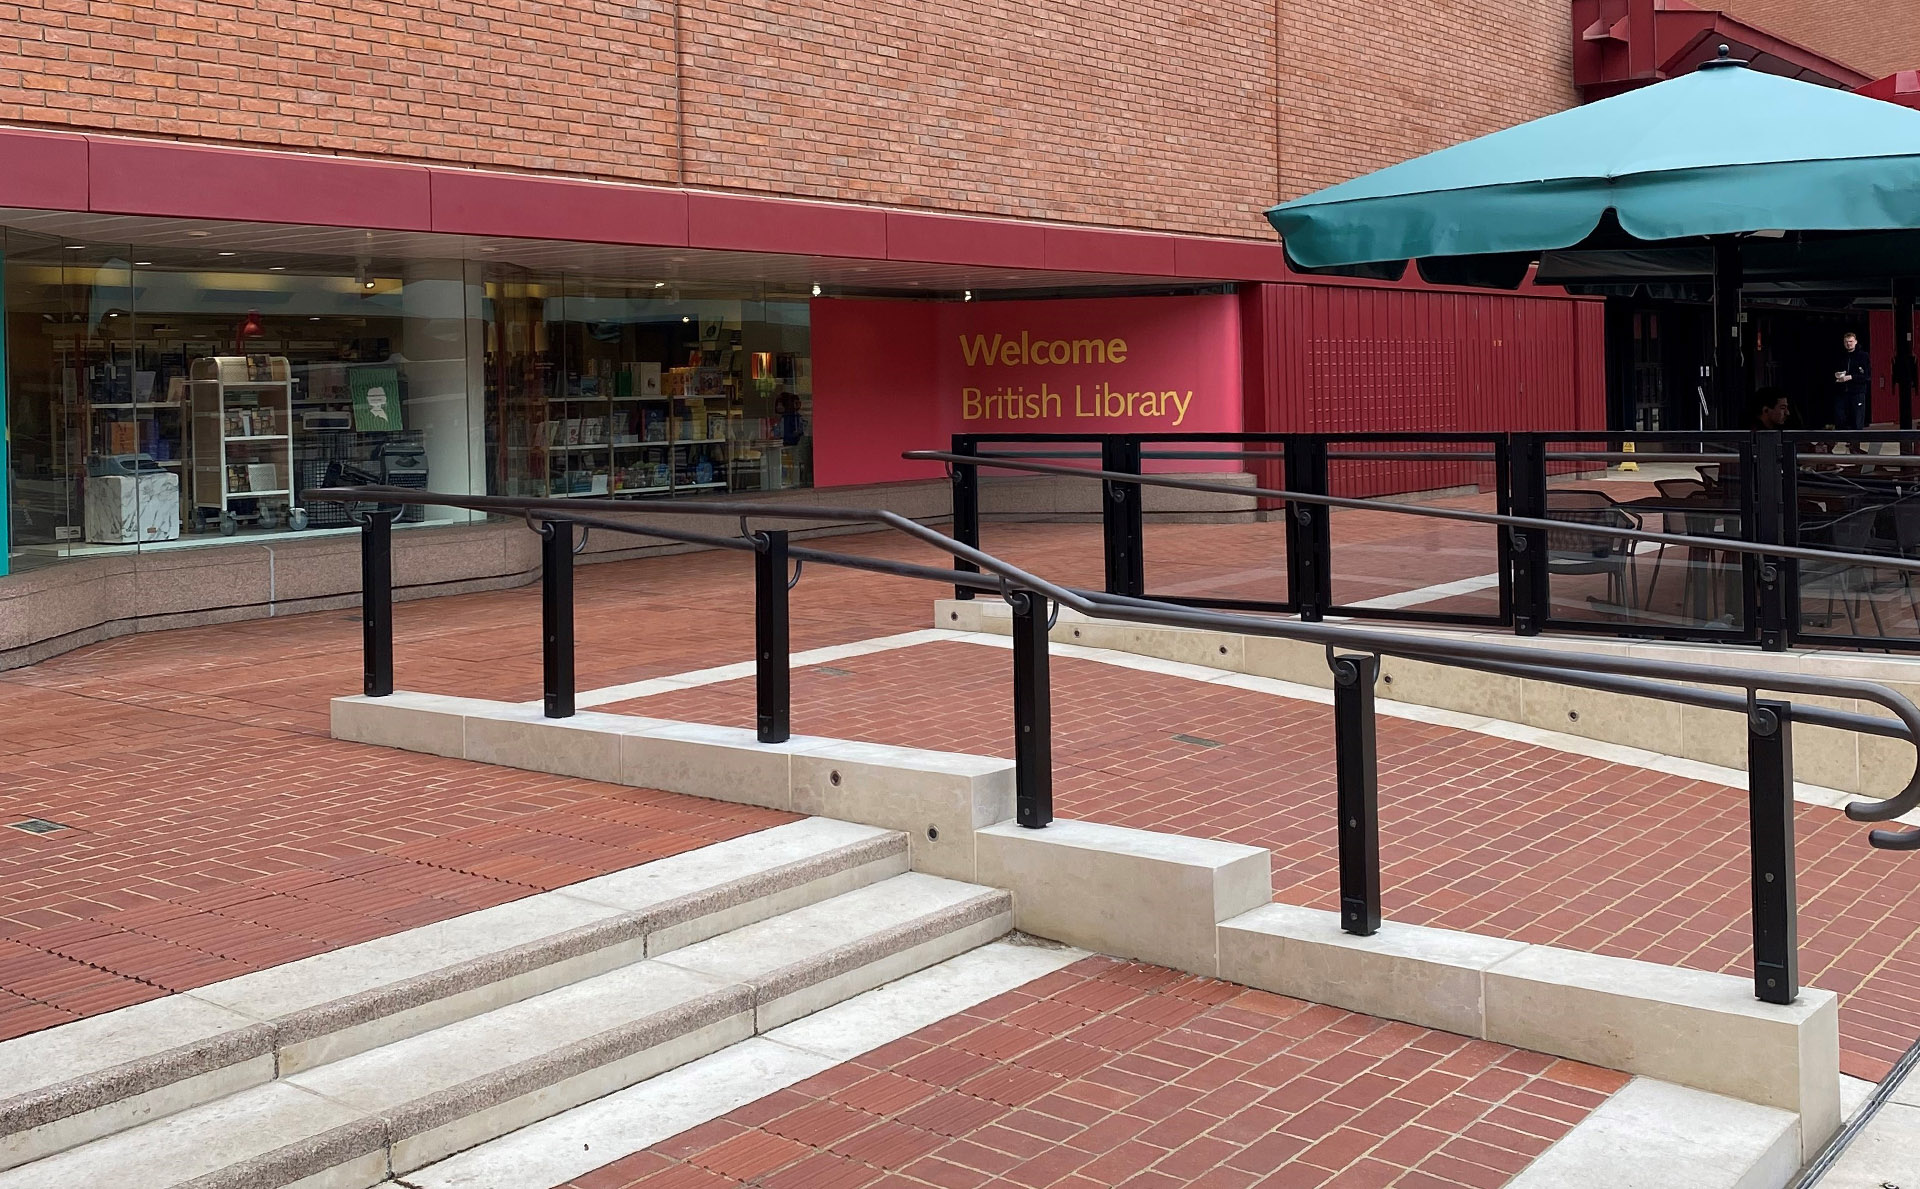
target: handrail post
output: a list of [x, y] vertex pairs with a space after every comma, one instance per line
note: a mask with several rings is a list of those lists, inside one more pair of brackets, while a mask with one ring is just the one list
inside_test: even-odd
[[1047, 600], [1036, 592], [1019, 590], [1008, 596], [1013, 610], [1014, 694], [1016, 785], [1016, 820], [1021, 827], [1041, 829], [1053, 820], [1051, 733]]
[[[1513, 568], [1513, 626], [1518, 636], [1540, 635], [1551, 613], [1549, 578], [1547, 567], [1547, 543], [1544, 531], [1510, 528], [1506, 530], [1506, 563]], [[1509, 449], [1513, 516], [1539, 519], [1546, 517], [1546, 439], [1539, 434], [1517, 433], [1512, 436]]]
[[[1145, 597], [1143, 490], [1142, 485], [1103, 480], [1102, 522], [1105, 547], [1106, 593], [1124, 596]], [[1109, 435], [1101, 439], [1102, 467], [1106, 471], [1137, 475], [1142, 473], [1142, 450], [1140, 438], [1129, 436]]]
[[1797, 914], [1790, 702], [1757, 699], [1750, 706], [1748, 729], [1751, 869], [1755, 993], [1760, 1000], [1777, 1004], [1792, 1004], [1798, 992]]
[[1377, 754], [1374, 691], [1380, 661], [1375, 656], [1344, 654], [1331, 657], [1334, 687], [1340, 913], [1343, 932], [1366, 937], [1377, 932], [1381, 922], [1381, 886], [1378, 835]]
[[756, 699], [757, 741], [766, 744], [785, 743], [790, 736], [791, 686], [788, 599], [789, 532], [782, 530], [768, 530], [755, 535], [755, 572]]
[[575, 714], [575, 645], [573, 591], [573, 525], [566, 521], [545, 520], [540, 522], [539, 531], [542, 538], [542, 644], [544, 717], [565, 718]]
[[[1744, 484], [1743, 499], [1752, 499], [1752, 541], [1773, 545], [1784, 542], [1785, 522], [1785, 483], [1782, 435], [1779, 431], [1756, 432], [1751, 446], [1750, 479]], [[1754, 608], [1758, 638], [1764, 651], [1784, 651], [1787, 646], [1788, 620], [1784, 596], [1786, 587], [1782, 559], [1748, 554], [1742, 557], [1742, 569], [1746, 587], [1755, 592]]]
[[391, 528], [397, 509], [376, 508], [366, 512], [361, 528], [362, 601], [364, 692], [366, 697], [386, 697], [394, 693]]
[[[979, 467], [971, 464], [953, 464], [950, 469], [951, 495], [954, 539], [976, 550], [980, 545]], [[974, 437], [956, 434], [952, 439], [951, 454], [977, 456], [978, 444]], [[955, 557], [953, 567], [957, 572], [979, 573], [979, 566], [969, 561]], [[960, 601], [974, 598], [974, 590], [966, 586], [955, 586], [954, 597]]]
[[[1285, 508], [1288, 582], [1288, 597], [1302, 622], [1319, 622], [1332, 602], [1330, 511], [1325, 505], [1292, 503]], [[1328, 495], [1328, 446], [1325, 438], [1312, 435], [1287, 436], [1283, 449], [1285, 489], [1308, 495]]]

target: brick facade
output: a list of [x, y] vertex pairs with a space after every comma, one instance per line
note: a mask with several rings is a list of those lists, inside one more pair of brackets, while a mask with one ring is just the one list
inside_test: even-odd
[[1920, 68], [1920, 0], [1783, 0], [1722, 0], [1718, 6], [1741, 19], [1879, 78], [1899, 70]]
[[1379, 0], [1364, 4], [1331, 4], [1318, 0], [1280, 0], [1284, 70], [1280, 76], [1280, 173], [1282, 197], [1293, 197], [1429, 151], [1573, 106], [1570, 14], [1566, 0], [1454, 3], [1443, 0]]
[[776, 0], [760, 4], [693, 0], [301, 3], [285, 0], [0, 0], [0, 123], [114, 132], [1133, 227], [1266, 238], [1259, 211], [1276, 199], [1572, 103], [1564, 0], [1465, 6], [1417, 0], [1340, 7], [1298, 0], [1175, 0], [1170, 6], [1108, 0], [1045, 7], [1014, 0], [958, 0], [933, 7], [900, 0]]

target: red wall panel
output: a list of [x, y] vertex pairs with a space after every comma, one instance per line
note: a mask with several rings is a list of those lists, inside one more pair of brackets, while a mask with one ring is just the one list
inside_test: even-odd
[[[1522, 294], [1489, 294], [1271, 283], [1243, 291], [1243, 318], [1248, 340], [1245, 381], [1247, 429], [1268, 432], [1421, 433], [1606, 428], [1602, 303]], [[1368, 495], [1427, 490], [1491, 480], [1490, 464], [1435, 462], [1335, 462], [1330, 472], [1337, 494]], [[1270, 466], [1262, 482], [1281, 478]]]

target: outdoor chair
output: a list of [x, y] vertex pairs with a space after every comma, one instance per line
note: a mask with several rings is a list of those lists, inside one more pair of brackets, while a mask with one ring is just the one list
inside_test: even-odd
[[[1718, 514], [1681, 511], [1662, 512], [1662, 531], [1673, 534], [1697, 536], [1714, 536], [1720, 534]], [[1703, 480], [1681, 478], [1657, 480], [1654, 485], [1663, 498], [1679, 502], [1705, 496], [1708, 488]], [[1689, 547], [1684, 571], [1681, 604], [1683, 612], [1689, 604], [1689, 598], [1695, 587], [1697, 567], [1701, 562], [1711, 566], [1725, 555], [1698, 547]], [[1652, 609], [1663, 559], [1670, 546], [1663, 542], [1654, 556], [1654, 566], [1645, 601], [1646, 608]], [[1719, 616], [1721, 600], [1717, 586], [1711, 588], [1711, 615]]]
[[[1551, 529], [1547, 531], [1547, 568], [1550, 575], [1606, 574], [1608, 581], [1608, 596], [1614, 605], [1624, 607], [1630, 615], [1635, 609], [1636, 574], [1633, 542], [1625, 538], [1587, 532]], [[1547, 492], [1546, 519], [1605, 528], [1638, 530], [1641, 522], [1603, 492], [1577, 489]]]
[[[1831, 624], [1836, 600], [1847, 618], [1850, 635], [1860, 635], [1855, 602], [1864, 601], [1873, 618], [1877, 634], [1884, 635], [1885, 630], [1872, 594], [1871, 568], [1853, 562], [1836, 560], [1829, 562], [1801, 562], [1799, 573], [1799, 589], [1803, 608], [1810, 599], [1824, 596], [1827, 600], [1826, 623]], [[1845, 553], [1863, 554], [1870, 552], [1874, 526], [1880, 508], [1866, 508], [1843, 515], [1816, 532], [1806, 534], [1808, 544]]]
[[[1908, 497], [1886, 506], [1885, 511], [1890, 522], [1892, 551], [1904, 559], [1920, 561], [1920, 497]], [[1898, 571], [1899, 581], [1908, 598], [1916, 630], [1920, 630], [1920, 597], [1916, 592], [1910, 571]]]

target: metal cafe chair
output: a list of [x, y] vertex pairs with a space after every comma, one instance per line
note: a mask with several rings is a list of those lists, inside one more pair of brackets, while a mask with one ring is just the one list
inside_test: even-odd
[[[1583, 532], [1551, 529], [1547, 531], [1547, 568], [1550, 575], [1606, 574], [1608, 581], [1608, 597], [1615, 605], [1624, 607], [1631, 616], [1635, 609], [1636, 569], [1632, 542], [1624, 538]], [[1545, 519], [1609, 528], [1639, 529], [1640, 521], [1603, 492], [1577, 489], [1548, 491]]]
[[[1803, 606], [1808, 599], [1824, 596], [1827, 601], [1826, 621], [1830, 625], [1836, 600], [1846, 615], [1850, 635], [1859, 636], [1859, 627], [1854, 604], [1856, 600], [1864, 601], [1873, 618], [1877, 634], [1884, 636], [1885, 630], [1872, 594], [1872, 583], [1866, 567], [1847, 561], [1802, 563], [1799, 575], [1799, 588]], [[1810, 543], [1820, 542], [1839, 552], [1858, 554], [1869, 552], [1875, 522], [1881, 509], [1877, 507], [1868, 507], [1842, 515], [1815, 533], [1808, 534]]]
[[[1662, 532], [1696, 536], [1720, 535], [1719, 515], [1712, 513], [1679, 510], [1662, 512]], [[1677, 503], [1705, 496], [1709, 492], [1704, 480], [1678, 478], [1657, 480], [1654, 485], [1661, 496]], [[1724, 554], [1689, 546], [1683, 572], [1682, 607], [1686, 607], [1696, 587], [1697, 566], [1703, 562], [1710, 566]], [[1663, 542], [1656, 553], [1645, 604], [1649, 610], [1653, 607], [1663, 560], [1670, 546]], [[1716, 618], [1721, 611], [1718, 586], [1711, 586], [1711, 612]]]

